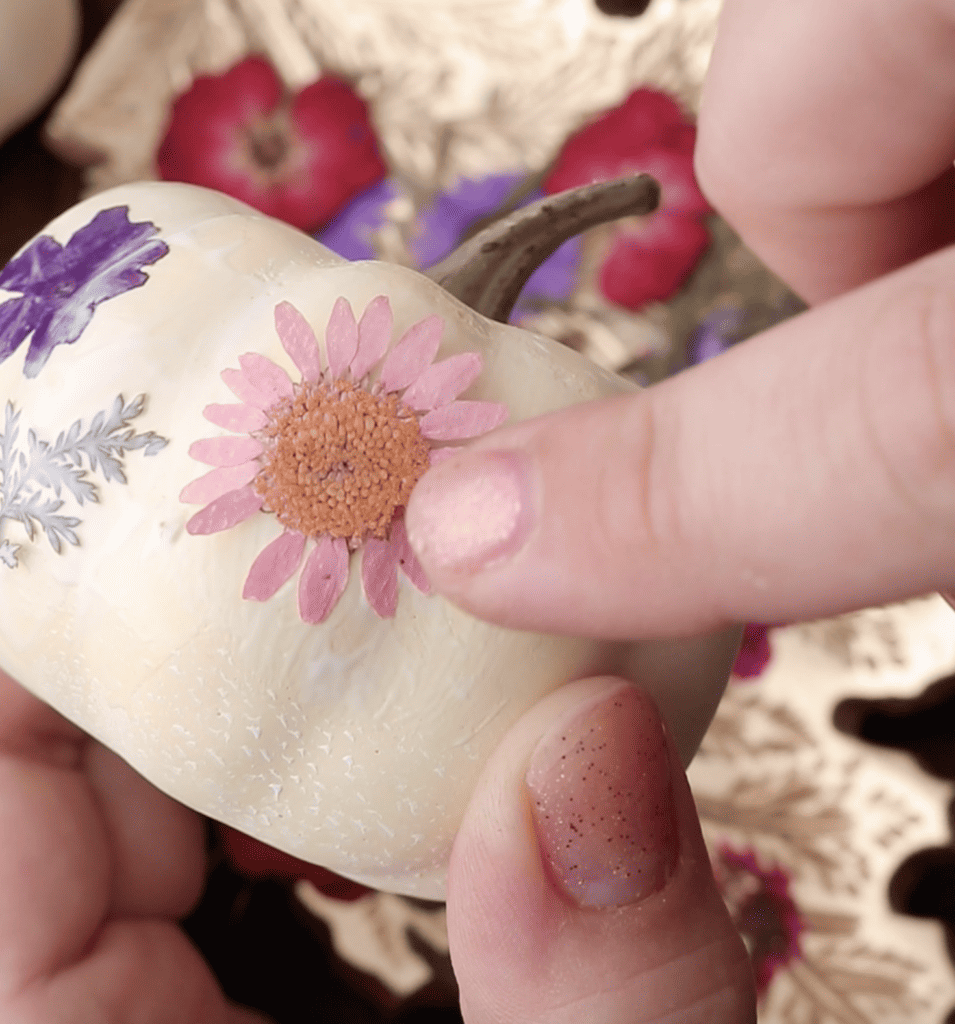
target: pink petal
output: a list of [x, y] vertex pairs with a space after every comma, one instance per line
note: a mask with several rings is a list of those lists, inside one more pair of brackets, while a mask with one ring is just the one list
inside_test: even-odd
[[293, 384], [287, 373], [268, 358], [257, 353], [246, 353], [239, 356], [240, 365], [250, 383], [260, 392], [268, 397], [271, 405], [285, 398], [292, 398], [294, 394]]
[[249, 518], [262, 508], [264, 497], [257, 494], [251, 486], [229, 492], [215, 500], [189, 520], [186, 527], [188, 533], [194, 535], [198, 534], [202, 535], [220, 532], [233, 527]]
[[421, 433], [424, 437], [434, 440], [458, 440], [475, 437], [488, 432], [507, 420], [508, 410], [504, 404], [478, 401], [457, 401], [428, 413], [420, 420]]
[[398, 552], [390, 541], [383, 541], [372, 538], [365, 542], [362, 553], [361, 575], [364, 592], [369, 604], [380, 617], [389, 618], [395, 615], [398, 593], [397, 571], [398, 563]]
[[447, 446], [439, 448], [431, 448], [429, 451], [429, 464], [433, 466], [446, 461], [462, 450], [459, 446]]
[[256, 388], [248, 379], [242, 370], [234, 368], [226, 368], [221, 373], [221, 378], [235, 395], [244, 403], [262, 410], [268, 409], [273, 403], [272, 399], [265, 393]]
[[393, 523], [391, 533], [390, 542], [397, 555], [398, 563], [406, 576], [418, 590], [426, 595], [431, 594], [431, 586], [408, 540], [403, 519], [398, 519]]
[[252, 564], [243, 589], [243, 598], [248, 600], [265, 601], [272, 597], [292, 576], [300, 564], [305, 544], [305, 535], [293, 530], [287, 530], [263, 549]]
[[358, 325], [358, 348], [350, 367], [354, 380], [360, 380], [383, 358], [391, 339], [393, 324], [393, 316], [388, 298], [382, 295], [372, 299], [366, 308]]
[[444, 321], [440, 316], [432, 315], [410, 327], [387, 355], [383, 364], [380, 381], [385, 391], [391, 392], [407, 387], [413, 383], [431, 363], [438, 351], [443, 331]]
[[292, 359], [301, 373], [303, 380], [317, 381], [321, 378], [322, 370], [320, 349], [314, 331], [301, 313], [290, 302], [282, 301], [275, 307], [275, 319], [276, 331], [285, 350]]
[[258, 440], [248, 437], [232, 437], [224, 436], [199, 440], [190, 445], [187, 453], [193, 458], [212, 466], [223, 467], [237, 466], [254, 459], [264, 451], [264, 446]]
[[356, 354], [358, 346], [358, 329], [351, 306], [345, 298], [341, 297], [336, 300], [326, 331], [326, 345], [330, 374], [333, 379], [339, 379], [343, 377]]
[[191, 482], [180, 492], [179, 499], [182, 503], [196, 504], [207, 504], [229, 492], [242, 488], [256, 477], [261, 467], [254, 461], [231, 467], [223, 467], [217, 468]]
[[349, 573], [349, 553], [345, 539], [326, 536], [320, 539], [316, 547], [306, 561], [299, 581], [298, 600], [299, 612], [302, 620], [311, 623], [322, 623], [331, 612], [347, 585]]
[[245, 404], [210, 404], [202, 411], [205, 418], [216, 425], [233, 431], [237, 433], [250, 433], [265, 426], [268, 422], [268, 418], [262, 410]]
[[402, 402], [416, 410], [431, 410], [450, 403], [466, 390], [480, 375], [483, 364], [481, 356], [476, 353], [463, 353], [449, 358], [428, 367], [402, 395]]

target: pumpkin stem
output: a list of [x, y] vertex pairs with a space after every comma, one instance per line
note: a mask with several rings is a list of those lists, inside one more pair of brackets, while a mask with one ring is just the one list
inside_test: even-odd
[[534, 271], [568, 239], [597, 225], [628, 216], [648, 214], [656, 208], [660, 194], [659, 182], [645, 174], [570, 189], [542, 199], [501, 218], [464, 242], [447, 257], [424, 273], [451, 294], [488, 318], [506, 323], [523, 288]]

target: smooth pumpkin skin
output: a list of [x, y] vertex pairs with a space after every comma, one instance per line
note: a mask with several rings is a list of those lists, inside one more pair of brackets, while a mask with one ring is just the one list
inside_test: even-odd
[[631, 387], [554, 341], [484, 319], [417, 272], [383, 262], [348, 263], [306, 236], [217, 193], [182, 185], [151, 182], [120, 187], [78, 204], [42, 232], [64, 244], [103, 208], [128, 207], [130, 221], [153, 223], [170, 252], [145, 268], [145, 283], [99, 304], [77, 342], [57, 346], [34, 378], [24, 375], [24, 346], [0, 364], [0, 390], [21, 414], [21, 428], [49, 441], [115, 402], [145, 395], [145, 408], [129, 425], [168, 442], [151, 456], [132, 450], [124, 459], [125, 484], [95, 475], [99, 501], [77, 507], [79, 545], [63, 544], [58, 554], [39, 533], [31, 541], [16, 522], [2, 521], [4, 539], [20, 543], [17, 568], [0, 567], [0, 668], [125, 758], [151, 782], [180, 801], [288, 852], [371, 886], [441, 900], [450, 846], [478, 773], [505, 731], [542, 696], [571, 679], [607, 671], [628, 675], [654, 694], [687, 762], [696, 748], [724, 689], [737, 641], [733, 632], [686, 642], [615, 644], [521, 633], [482, 623], [437, 596], [424, 596], [402, 578], [395, 618], [380, 619], [362, 594], [356, 555], [347, 589], [326, 623], [311, 625], [298, 618], [295, 578], [264, 604], [241, 599], [242, 584], [254, 557], [281, 531], [273, 516], [262, 513], [221, 534], [192, 537], [184, 526], [199, 507], [182, 504], [177, 495], [205, 469], [187, 454], [193, 440], [227, 433], [202, 418], [206, 404], [236, 401], [219, 375], [248, 351], [259, 352], [300, 378], [274, 331], [274, 306], [287, 299], [301, 311], [321, 340], [336, 298], [347, 297], [358, 316], [375, 295], [388, 295], [395, 317], [394, 337], [433, 312], [446, 320], [439, 359], [463, 351], [480, 351], [485, 369], [465, 397], [506, 402], [513, 421]]
[[0, 143], [40, 110], [66, 76], [77, 50], [80, 30], [80, 14], [77, 0], [4, 0], [0, 5]]

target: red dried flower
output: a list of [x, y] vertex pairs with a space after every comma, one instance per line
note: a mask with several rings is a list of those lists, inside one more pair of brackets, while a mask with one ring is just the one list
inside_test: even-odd
[[167, 131], [157, 155], [157, 171], [164, 180], [185, 182], [217, 189], [303, 230], [314, 231], [329, 220], [357, 194], [382, 179], [386, 173], [365, 103], [345, 83], [333, 77], [323, 77], [294, 95], [288, 95], [271, 65], [259, 57], [250, 57], [220, 76], [200, 77], [174, 102]]
[[571, 137], [565, 144], [544, 186], [551, 193], [582, 185], [642, 172], [650, 173], [662, 184], [659, 208], [647, 217], [630, 219], [617, 225], [597, 279], [605, 298], [633, 311], [652, 301], [666, 300], [681, 286], [709, 245], [709, 235], [701, 218], [711, 210], [697, 184], [693, 169], [695, 127], [668, 95], [645, 87], [635, 91], [619, 107], [612, 109]]

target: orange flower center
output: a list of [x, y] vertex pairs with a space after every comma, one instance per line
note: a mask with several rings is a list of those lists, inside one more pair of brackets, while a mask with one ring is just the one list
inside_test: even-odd
[[421, 433], [416, 416], [393, 395], [375, 395], [350, 382], [338, 380], [328, 384], [304, 383], [293, 398], [284, 400], [268, 410], [269, 424], [260, 432], [267, 449], [260, 458], [263, 466], [252, 486], [265, 499], [263, 508], [274, 513], [284, 525], [308, 536], [325, 535], [347, 539], [352, 550], [370, 537], [386, 540], [396, 511], [406, 505], [412, 490], [429, 465], [428, 446]]

